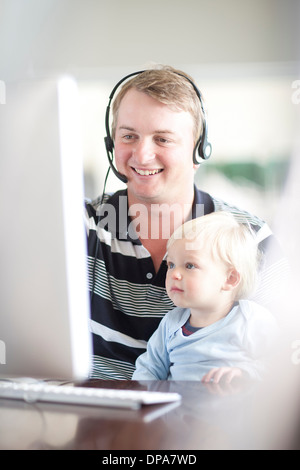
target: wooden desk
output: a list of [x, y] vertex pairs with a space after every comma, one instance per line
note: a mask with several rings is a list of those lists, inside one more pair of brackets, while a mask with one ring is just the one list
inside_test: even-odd
[[137, 411], [89, 407], [80, 407], [50, 404], [31, 404], [10, 400], [0, 400], [0, 449], [90, 449], [113, 450], [149, 450], [167, 450], [230, 449], [259, 448], [258, 436], [254, 425], [253, 392], [252, 388], [246, 387], [237, 390], [214, 387], [208, 388], [199, 382], [168, 382], [94, 381], [89, 384], [93, 386], [156, 390], [178, 392], [183, 396], [181, 404], [147, 406]]

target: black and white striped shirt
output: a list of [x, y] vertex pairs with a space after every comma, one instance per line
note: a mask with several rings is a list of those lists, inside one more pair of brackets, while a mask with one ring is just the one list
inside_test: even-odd
[[[137, 237], [129, 230], [131, 221], [128, 215], [127, 200], [127, 191], [123, 190], [86, 204], [86, 225], [88, 236], [88, 259], [89, 287], [91, 294], [91, 330], [93, 334], [94, 355], [92, 377], [106, 379], [131, 379], [137, 357], [145, 351], [148, 339], [157, 327], [162, 317], [174, 306], [166, 293], [165, 282], [167, 267], [164, 260], [156, 274], [150, 254]], [[215, 211], [229, 211], [242, 222], [250, 224], [256, 232], [260, 246], [264, 252], [268, 253], [267, 244], [275, 239], [268, 226], [263, 221], [248, 213], [214, 198], [196, 188], [193, 206], [192, 217], [198, 215], [197, 208], [202, 207], [205, 214]], [[274, 257], [274, 249], [270, 262], [266, 254], [259, 287], [255, 295], [255, 300], [259, 303], [267, 305], [276, 291], [276, 285], [280, 282], [285, 261], [278, 252]]]

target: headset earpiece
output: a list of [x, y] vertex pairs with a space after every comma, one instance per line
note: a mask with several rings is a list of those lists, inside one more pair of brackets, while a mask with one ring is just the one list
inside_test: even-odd
[[106, 150], [109, 163], [112, 170], [116, 177], [117, 176], [123, 183], [127, 184], [128, 180], [125, 175], [124, 175], [117, 171], [117, 170], [113, 163], [113, 147], [114, 147], [112, 139], [111, 140], [110, 136], [107, 136], [104, 138]]
[[113, 152], [114, 145], [113, 141], [110, 136], [106, 136], [104, 139], [105, 145], [107, 152]]
[[110, 104], [115, 92], [118, 87], [120, 83], [126, 79], [126, 76], [124, 79], [119, 82], [118, 83], [113, 90], [110, 96], [110, 98], [108, 106], [107, 106], [105, 119], [106, 137], [104, 137], [105, 146], [110, 167], [115, 175], [116, 176], [125, 184], [129, 181], [128, 180], [125, 175], [121, 174], [116, 168], [113, 162], [113, 155], [114, 143], [112, 138], [110, 134], [109, 125]]
[[[211, 144], [207, 140], [207, 122], [204, 108], [200, 92], [194, 83], [189, 78], [182, 74], [178, 73], [178, 74], [188, 80], [193, 87], [200, 101], [201, 107], [203, 114], [203, 127], [202, 134], [197, 143], [194, 149], [193, 154], [193, 160], [194, 164], [200, 164], [202, 160], [206, 160], [210, 157], [212, 152], [212, 148]], [[107, 155], [110, 166], [114, 173], [122, 182], [127, 183], [127, 179], [125, 176], [118, 172], [113, 162], [113, 153], [114, 145], [113, 140], [110, 134], [109, 116], [110, 114], [110, 105], [116, 91], [123, 82], [131, 77], [139, 74], [145, 71], [137, 71], [139, 72], [134, 72], [124, 77], [116, 84], [111, 93], [109, 97], [109, 101], [108, 105], [106, 109], [105, 124], [106, 132], [106, 137], [104, 138]]]
[[[197, 143], [194, 150], [193, 155], [193, 162], [196, 164], [200, 164], [202, 160], [206, 160], [210, 158], [212, 151], [212, 147], [211, 143], [207, 141], [207, 121], [204, 114], [204, 121], [203, 129], [202, 134]], [[203, 113], [204, 113], [204, 109], [202, 107]]]

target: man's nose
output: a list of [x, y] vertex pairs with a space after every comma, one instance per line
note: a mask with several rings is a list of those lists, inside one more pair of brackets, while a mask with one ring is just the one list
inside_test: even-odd
[[140, 139], [136, 144], [134, 149], [133, 150], [133, 155], [137, 163], [141, 164], [142, 165], [148, 164], [150, 162], [155, 159], [155, 153], [153, 143], [147, 139]]

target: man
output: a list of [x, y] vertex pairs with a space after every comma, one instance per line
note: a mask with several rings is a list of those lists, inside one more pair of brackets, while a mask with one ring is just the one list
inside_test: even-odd
[[[166, 265], [165, 258], [167, 241], [175, 229], [188, 219], [219, 210], [227, 210], [256, 229], [259, 243], [263, 247], [274, 238], [265, 223], [257, 218], [217, 200], [194, 187], [194, 175], [199, 161], [195, 155], [203, 142], [206, 125], [202, 99], [191, 79], [182, 72], [168, 67], [162, 67], [137, 74], [124, 84], [113, 103], [112, 139], [114, 143], [116, 168], [115, 173], [127, 183], [127, 190], [120, 191], [110, 196], [104, 194], [97, 200], [86, 205], [88, 240], [88, 254], [92, 311], [91, 327], [94, 341], [94, 360], [93, 377], [112, 379], [130, 379], [134, 370], [135, 360], [146, 348], [147, 341], [158, 325], [165, 313], [174, 307], [165, 290]], [[266, 294], [271, 273], [281, 275], [281, 257], [273, 258], [270, 266], [266, 260], [259, 291]]]

